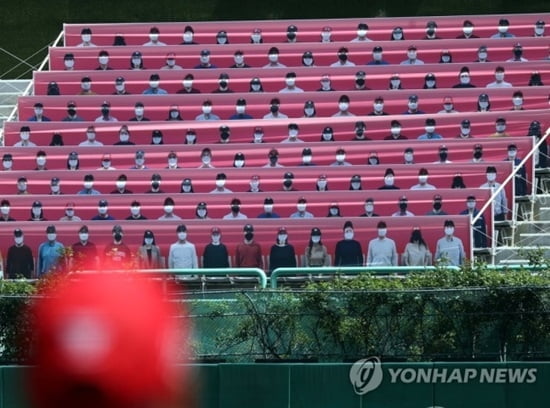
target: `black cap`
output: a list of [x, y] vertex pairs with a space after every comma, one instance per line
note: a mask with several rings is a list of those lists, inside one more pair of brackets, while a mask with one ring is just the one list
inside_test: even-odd
[[345, 222], [343, 226], [343, 230], [345, 230], [347, 228], [352, 228], [353, 230], [353, 225], [352, 221], [349, 221], [349, 220]]
[[273, 198], [269, 197], [266, 197], [264, 200], [264, 204], [274, 204], [274, 202]]
[[254, 230], [254, 228], [252, 224], [246, 224], [245, 226], [244, 224], [243, 231], [246, 232], [253, 232]]
[[13, 233], [15, 237], [19, 237], [23, 236], [23, 232], [20, 228], [16, 228]]
[[470, 120], [466, 119], [463, 119], [461, 122], [461, 126], [467, 128], [471, 126]]
[[99, 201], [98, 204], [99, 207], [103, 207], [108, 206], [108, 204], [107, 200], [103, 199]]
[[455, 226], [453, 220], [445, 220], [444, 223], [444, 227], [453, 227]]
[[42, 207], [42, 203], [41, 202], [37, 200], [38, 201], [34, 201], [32, 205], [32, 207]]
[[154, 235], [152, 231], [150, 230], [146, 230], [144, 233], [144, 238], [154, 238]]
[[176, 232], [186, 232], [187, 230], [187, 228], [185, 224], [179, 224], [176, 229]]
[[227, 179], [227, 177], [225, 173], [218, 173], [216, 176], [216, 180], [223, 180]]
[[319, 228], [315, 227], [311, 229], [311, 235], [314, 236], [320, 236], [321, 234], [321, 230]]
[[393, 175], [393, 176], [395, 175], [393, 169], [389, 168], [385, 170], [385, 172], [384, 176]]
[[56, 232], [56, 228], [55, 225], [48, 225], [46, 229], [46, 233], [54, 233]]
[[377, 225], [377, 229], [386, 228], [387, 228], [386, 222], [382, 221], [379, 221]]
[[429, 126], [435, 126], [436, 124], [436, 123], [435, 119], [431, 118], [427, 118], [425, 121], [425, 124]]
[[382, 52], [383, 50], [384, 49], [380, 46], [376, 46], [373, 48], [373, 52]]
[[411, 101], [417, 102], [418, 100], [418, 96], [416, 94], [412, 94], [414, 95], [410, 95], [408, 98], [410, 102]]
[[304, 148], [302, 151], [302, 153], [303, 157], [305, 155], [312, 155], [312, 150], [309, 148]]
[[284, 175], [284, 179], [294, 179], [294, 174], [291, 172], [285, 172]]

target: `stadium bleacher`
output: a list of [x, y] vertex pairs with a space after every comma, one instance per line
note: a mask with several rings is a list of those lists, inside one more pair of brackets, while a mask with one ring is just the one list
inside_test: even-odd
[[[122, 224], [126, 243], [137, 249], [146, 228], [152, 229], [165, 255], [179, 221], [157, 222], [165, 197], [172, 197], [199, 253], [209, 240], [210, 227], [219, 226], [231, 253], [242, 238], [243, 224], [252, 223], [266, 256], [280, 226], [286, 226], [299, 255], [304, 251], [312, 227], [323, 229], [323, 241], [332, 253], [346, 219], [354, 222], [357, 238], [365, 245], [372, 237], [378, 220], [360, 216], [365, 198], [372, 197], [401, 253], [414, 226], [420, 226], [432, 252], [448, 217], [455, 222], [457, 236], [463, 240], [470, 260], [473, 256], [473, 242], [469, 216], [459, 216], [468, 195], [476, 195], [479, 208], [490, 199], [490, 191], [477, 189], [485, 180], [486, 166], [495, 166], [501, 183], [514, 171], [510, 162], [505, 160], [509, 143], [517, 145], [521, 158], [533, 148], [533, 138], [526, 135], [533, 119], [548, 127], [548, 86], [528, 86], [535, 71], [548, 83], [548, 40], [532, 37], [534, 22], [549, 15], [508, 15], [515, 38], [493, 38], [500, 16], [429, 17], [438, 22], [438, 40], [424, 41], [426, 17], [366, 19], [223, 22], [193, 22], [196, 45], [180, 45], [184, 23], [91, 24], [94, 47], [79, 47], [82, 24], [64, 25], [65, 46], [49, 49], [49, 70], [34, 73], [34, 95], [21, 97], [18, 103], [19, 120], [5, 123], [2, 154], [13, 154], [13, 170], [0, 173], [2, 196], [9, 200], [17, 223], [1, 223], [0, 230], [7, 238], [0, 247], [6, 253], [15, 224], [24, 230], [27, 243], [35, 250], [44, 239], [47, 224], [57, 224], [59, 240], [68, 246], [76, 241], [78, 226], [88, 224], [92, 239], [102, 247], [110, 241], [112, 225]], [[420, 167], [426, 167], [437, 190], [425, 191], [408, 190], [416, 181]], [[249, 220], [223, 220], [233, 196], [240, 199]], [[424, 130], [426, 118], [434, 118], [443, 139], [427, 141], [415, 140]], [[256, 219], [266, 196], [273, 197], [280, 220]], [[87, 221], [96, 213], [98, 199], [107, 199], [115, 221]], [[302, 195], [316, 218], [304, 220], [288, 219]], [[487, 88], [497, 66], [504, 66], [511, 88]], [[77, 195], [86, 173], [94, 173], [99, 196]], [[425, 217], [435, 193], [442, 195], [447, 216]], [[160, 85], [169, 95], [142, 95], [152, 73], [160, 74]], [[210, 194], [217, 173], [226, 173], [232, 194]], [[297, 84], [305, 93], [280, 93], [287, 71], [297, 73]], [[387, 167], [394, 169], [400, 190], [378, 190]], [[204, 101], [211, 100], [220, 121], [196, 121]], [[134, 199], [142, 202], [142, 211], [149, 220], [140, 222], [124, 220]], [[74, 202], [83, 223], [59, 222], [67, 202]], [[114, 188], [117, 175], [126, 173], [132, 196], [108, 194]], [[461, 67], [468, 66], [475, 88], [454, 89]], [[144, 47], [151, 26], [157, 26], [167, 47]], [[250, 120], [229, 120], [240, 97], [246, 99]], [[41, 200], [48, 221], [28, 222], [31, 204]], [[200, 94], [177, 95], [186, 74], [192, 74]], [[279, 98], [286, 119], [264, 119], [273, 98]], [[263, 69], [272, 46], [278, 47], [280, 60], [287, 68]], [[34, 148], [15, 147], [22, 126], [30, 126]], [[368, 36], [373, 42], [352, 42], [358, 21], [369, 22]], [[404, 194], [415, 217], [390, 217]], [[411, 45], [416, 46], [423, 65], [399, 65]], [[471, 19], [480, 38], [458, 39], [464, 19]], [[86, 129], [93, 124], [102, 147], [77, 146], [85, 139]], [[408, 140], [386, 141], [393, 120], [399, 121]], [[355, 66], [333, 67], [339, 48], [346, 47]], [[128, 125], [134, 145], [114, 146], [121, 126]], [[120, 121], [105, 123], [95, 122], [104, 101], [110, 102], [110, 114]], [[196, 69], [201, 51], [207, 48], [217, 69]], [[387, 65], [367, 65], [374, 46], [382, 46]], [[508, 138], [491, 138], [497, 118], [506, 117]], [[229, 73], [231, 94], [214, 93], [221, 72]], [[69, 101], [74, 101], [83, 122], [63, 122]], [[130, 170], [136, 150], [145, 150], [147, 170]], [[341, 95], [349, 95], [351, 116], [335, 117]], [[145, 194], [155, 172], [161, 174], [163, 194]], [[298, 123], [300, 143], [278, 143], [287, 137], [289, 123]], [[473, 138], [461, 140], [456, 137], [463, 119], [471, 120]], [[200, 201], [208, 202], [210, 220], [195, 220], [194, 209]], [[144, 102], [147, 122], [130, 122], [136, 102]], [[201, 150], [211, 148], [214, 169], [199, 168]], [[270, 149], [277, 148], [282, 168], [264, 168]], [[509, 201], [509, 222], [515, 218], [514, 182], [504, 188]], [[48, 171], [33, 171], [38, 150], [46, 151]], [[236, 50], [241, 50], [251, 68], [230, 68]], [[479, 94], [489, 94], [491, 112], [475, 112]], [[408, 97], [418, 94], [420, 115], [406, 115]], [[51, 122], [29, 122], [39, 101]], [[346, 158], [353, 166], [331, 166], [338, 148], [346, 149]], [[355, 121], [365, 121], [367, 141], [354, 141]], [[168, 53], [174, 53], [183, 70], [162, 70]], [[353, 90], [356, 71], [365, 71], [368, 90]], [[299, 26], [298, 43], [284, 43], [288, 24]], [[246, 193], [251, 175], [260, 176], [262, 194]], [[110, 71], [96, 71], [100, 50], [108, 51]], [[61, 179], [63, 196], [48, 195], [51, 176]], [[146, 70], [129, 70], [131, 55], [139, 50]], [[383, 96], [385, 116], [369, 116], [376, 97]], [[300, 166], [303, 147], [311, 148], [316, 166]], [[67, 170], [67, 157], [72, 150], [78, 153], [81, 167], [75, 171]], [[524, 110], [512, 111], [512, 95], [519, 90], [524, 94]], [[281, 191], [285, 172], [293, 172], [296, 191]], [[458, 114], [440, 114], [445, 96], [451, 96]], [[330, 75], [334, 92], [317, 92], [321, 76]], [[329, 192], [315, 192], [315, 180], [324, 173], [329, 181]], [[103, 154], [110, 154], [116, 171], [98, 171]], [[534, 184], [534, 163], [531, 157], [525, 164], [530, 195]], [[16, 195], [16, 181], [24, 175], [28, 181], [29, 195]], [[393, 26], [402, 25], [406, 41], [388, 41]], [[166, 170], [168, 152], [176, 151], [181, 169]], [[117, 77], [124, 77], [128, 95], [112, 95]], [[192, 178], [195, 194], [180, 194], [180, 184], [185, 177]], [[357, 173], [363, 178], [363, 190], [349, 191], [349, 179]], [[527, 62], [510, 62], [515, 44], [520, 43]], [[450, 164], [435, 164], [441, 144], [448, 148]], [[388, 91], [388, 82], [393, 73], [400, 76], [404, 89]], [[496, 245], [490, 206], [485, 215], [492, 248]], [[471, 163], [474, 145], [482, 143], [484, 163]], [[83, 77], [90, 77], [95, 95], [80, 95]], [[250, 79], [260, 77], [265, 93], [249, 93]], [[332, 202], [338, 202], [344, 218], [325, 217]], [[314, 100], [317, 117], [304, 119], [304, 103]], [[427, 72], [437, 76], [437, 89], [422, 89]], [[177, 105], [184, 121], [166, 121], [171, 105]], [[474, 62], [481, 45], [487, 46], [490, 63]], [[468, 189], [449, 189], [454, 175], [461, 174]], [[403, 151], [412, 146], [416, 165], [403, 165]], [[334, 129], [335, 142], [320, 142], [323, 129], [328, 126]], [[245, 168], [233, 168], [234, 154], [241, 151], [247, 159]], [[263, 44], [250, 44], [250, 33], [261, 25]], [[319, 43], [322, 27], [331, 26], [333, 42]], [[221, 125], [230, 126], [230, 143], [219, 144]], [[215, 34], [221, 29], [228, 31], [229, 44], [215, 44]], [[312, 51], [316, 67], [302, 67], [303, 52]], [[256, 127], [262, 127], [265, 144], [250, 143]], [[163, 131], [163, 145], [151, 145], [152, 130]], [[184, 144], [187, 129], [197, 132], [197, 144]], [[53, 133], [61, 133], [65, 146], [49, 146]], [[443, 50], [451, 51], [452, 64], [438, 63]], [[74, 70], [65, 70], [64, 55], [74, 55]], [[375, 152], [382, 162], [377, 166], [367, 166], [368, 156]], [[49, 83], [56, 82], [61, 95], [46, 95]], [[112, 46], [114, 35], [124, 35], [127, 46]]]

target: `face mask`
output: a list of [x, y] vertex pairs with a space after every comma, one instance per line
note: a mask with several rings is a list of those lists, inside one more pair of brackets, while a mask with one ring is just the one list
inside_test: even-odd
[[310, 155], [306, 155], [302, 157], [302, 160], [304, 164], [308, 164], [311, 163], [312, 159], [312, 156]]
[[235, 64], [239, 65], [243, 64], [244, 60], [243, 56], [237, 55], [238, 56], [234, 56], [234, 60]]
[[454, 231], [454, 228], [452, 227], [445, 227], [444, 232], [445, 230], [445, 234], [449, 236], [453, 235]]
[[252, 190], [257, 190], [259, 186], [259, 182], [257, 181], [251, 181], [249, 184]]
[[327, 181], [325, 180], [321, 180], [317, 182], [317, 187], [320, 189], [325, 189], [327, 185]]
[[517, 154], [517, 151], [515, 150], [509, 150], [508, 152], [508, 156], [511, 158], [515, 158]]
[[115, 233], [114, 236], [114, 240], [118, 242], [120, 242], [122, 239], [122, 234], [120, 233]]
[[222, 179], [215, 181], [216, 187], [221, 188], [223, 188], [225, 184], [225, 180], [220, 180]]
[[488, 108], [489, 104], [488, 102], [479, 102], [479, 107], [484, 110]]
[[500, 81], [499, 82], [504, 80], [504, 73], [495, 73], [495, 77], [496, 81]]
[[98, 207], [98, 212], [99, 214], [104, 215], [107, 213], [108, 209], [108, 207], [102, 206], [103, 207]]
[[23, 237], [14, 237], [14, 241], [16, 245], [21, 245], [23, 242]]
[[431, 134], [435, 132], [435, 127], [433, 126], [426, 126], [425, 129], [426, 132]]
[[171, 159], [168, 159], [168, 163], [169, 167], [176, 167], [177, 165], [177, 159], [173, 158], [169, 158]]
[[508, 26], [499, 26], [498, 29], [499, 33], [503, 34], [507, 32], [508, 30]]
[[495, 128], [498, 133], [501, 133], [505, 131], [506, 127], [505, 125], [496, 125]]
[[374, 106], [374, 110], [377, 112], [382, 112], [383, 110], [383, 106], [385, 106], [381, 103], [375, 103]]
[[315, 236], [311, 236], [311, 241], [314, 243], [319, 243], [321, 239], [321, 236], [317, 235], [313, 235]]
[[286, 82], [287, 87], [293, 87], [295, 84], [295, 79], [293, 78], [288, 78], [285, 80], [285, 84]]
[[201, 159], [203, 164], [210, 164], [211, 160], [211, 156], [207, 155], [201, 157], [203, 158]]
[[447, 152], [439, 152], [439, 156], [440, 160], [441, 161], [443, 162], [447, 160], [448, 154]]
[[306, 210], [306, 206], [307, 208], [306, 204], [302, 203], [298, 203], [300, 204], [297, 204], [297, 210], [300, 212], [305, 212]]
[[370, 157], [369, 160], [369, 164], [372, 165], [376, 165], [380, 162], [379, 161], [378, 157]]
[[453, 110], [453, 104], [444, 104], [443, 106], [445, 110], [446, 111], [448, 112]]
[[142, 158], [138, 158], [134, 160], [136, 161], [135, 162], [136, 166], [140, 167], [144, 165], [145, 160]]
[[27, 190], [27, 185], [26, 183], [22, 183], [17, 185], [19, 191], [22, 192], [23, 192]]
[[391, 186], [394, 184], [394, 177], [392, 176], [388, 176], [384, 178], [384, 181], [386, 185]]
[[188, 134], [186, 136], [186, 140], [188, 144], [192, 144], [194, 143], [196, 139], [196, 135]]
[[200, 60], [201, 64], [208, 64], [209, 62], [210, 57], [207, 55], [202, 55], [201, 57], [200, 55]]
[[134, 206], [136, 207], [131, 207], [130, 211], [133, 216], [136, 216], [140, 214], [140, 207]]
[[417, 53], [413, 51], [411, 51], [407, 53], [407, 55], [410, 60], [415, 60], [417, 56]]
[[187, 235], [187, 233], [185, 232], [178, 232], [177, 236], [180, 241], [184, 241], [186, 239]]
[[34, 109], [34, 112], [36, 116], [39, 116], [43, 114], [43, 109], [39, 108], [35, 108], [37, 109]]
[[117, 189], [122, 190], [125, 188], [126, 182], [124, 181], [117, 181], [116, 184]]
[[94, 132], [87, 132], [86, 135], [87, 135], [87, 139], [90, 141], [96, 140], [95, 139], [96, 136]]
[[496, 173], [487, 173], [486, 176], [488, 181], [490, 182], [494, 182], [496, 179]]
[[346, 231], [344, 234], [344, 238], [347, 240], [349, 240], [353, 239], [354, 235], [353, 231]]
[[426, 81], [426, 84], [427, 88], [433, 88], [435, 86], [436, 82], [432, 80], [428, 81]]
[[322, 137], [324, 141], [329, 141], [331, 140], [333, 135], [331, 134], [333, 133], [324, 133], [323, 132]]
[[87, 233], [80, 233], [79, 236], [80, 241], [86, 242], [87, 240], [88, 242], [89, 234]]
[[288, 235], [286, 234], [279, 234], [278, 237], [278, 241], [281, 242], [286, 242], [286, 241], [288, 237]]
[[292, 129], [290, 130], [289, 131], [289, 137], [292, 138], [296, 138], [298, 135], [298, 130]]
[[151, 88], [156, 89], [159, 87], [159, 81], [150, 81], [149, 84]]
[[467, 201], [467, 208], [470, 209], [474, 209], [476, 205], [476, 202], [474, 201]]
[[546, 29], [537, 27], [534, 29], [535, 35], [540, 36], [542, 36], [544, 33], [545, 30]]
[[175, 66], [175, 59], [167, 59], [166, 62], [167, 66], [171, 67]]
[[268, 56], [270, 62], [272, 63], [276, 63], [278, 60], [278, 54], [269, 54], [269, 58]]
[[92, 182], [86, 181], [88, 182], [84, 182], [83, 185], [85, 189], [89, 190], [93, 188], [93, 182]]
[[359, 182], [352, 182], [351, 184], [351, 188], [354, 190], [359, 190], [361, 187], [361, 183]]
[[443, 55], [445, 56], [442, 56], [442, 62], [445, 63], [449, 63], [451, 59], [451, 57], [447, 55]]
[[254, 237], [254, 234], [251, 232], [247, 232], [245, 235], [245, 239], [248, 241], [252, 241]]
[[211, 237], [212, 242], [214, 245], [218, 245], [220, 242], [221, 236], [217, 234], [213, 235]]
[[470, 82], [470, 77], [468, 76], [461, 76], [460, 79], [461, 84], [469, 84]]
[[4, 206], [0, 208], [1, 213], [4, 215], [8, 215], [10, 210], [10, 207], [6, 206]]
[[222, 45], [227, 43], [227, 37], [223, 36], [221, 36], [217, 38], [217, 42]]
[[321, 41], [324, 42], [330, 42], [331, 38], [331, 32], [326, 32], [326, 31], [321, 33]]
[[387, 229], [383, 228], [379, 228], [378, 231], [378, 235], [382, 237], [385, 237], [387, 233]]
[[193, 33], [189, 33], [191, 32], [187, 33], [184, 33], [183, 36], [183, 41], [186, 42], [192, 42], [193, 40]]
[[203, 106], [202, 108], [202, 112], [205, 114], [210, 114], [212, 110], [212, 107], [210, 106]]
[[304, 111], [305, 116], [310, 117], [312, 117], [315, 113], [315, 112], [314, 108], [305, 108]]
[[263, 137], [263, 134], [261, 133], [255, 133], [254, 136], [254, 142], [258, 143], [262, 141]]
[[46, 163], [46, 158], [44, 157], [38, 157], [36, 160], [37, 165], [40, 166], [44, 166]]
[[3, 161], [3, 167], [6, 169], [11, 169], [12, 167], [13, 162], [10, 160], [6, 161]]
[[411, 110], [416, 110], [418, 105], [416, 102], [409, 102], [408, 104], [408, 108]]
[[378, 52], [374, 52], [376, 53], [373, 53], [373, 59], [376, 61], [381, 61], [382, 59], [382, 53]]
[[244, 114], [246, 109], [246, 107], [242, 105], [237, 105], [236, 108], [236, 113], [239, 114]]
[[330, 215], [334, 216], [338, 215], [339, 211], [337, 208], [331, 208], [329, 209]]
[[392, 35], [394, 40], [401, 40], [403, 36], [401, 32], [396, 32], [398, 33], [393, 33]]
[[47, 240], [50, 241], [55, 241], [56, 239], [56, 234], [54, 233], [48, 233], [47, 236]]
[[145, 245], [149, 246], [153, 244], [153, 238], [145, 238], [144, 241]]
[[183, 185], [182, 190], [184, 193], [188, 193], [191, 192], [191, 186], [189, 185]]
[[313, 59], [311, 58], [304, 58], [303, 61], [303, 65], [307, 66], [311, 66], [313, 63]]
[[343, 162], [345, 159], [345, 155], [343, 154], [340, 154], [336, 155], [336, 161], [341, 162]]
[[463, 27], [463, 33], [468, 36], [472, 34], [473, 32], [473, 27], [469, 26], [467, 27]]
[[82, 82], [81, 85], [81, 89], [85, 91], [89, 91], [91, 88], [91, 83], [89, 82]]
[[188, 89], [192, 88], [192, 85], [193, 81], [191, 80], [183, 80], [183, 84], [184, 88], [188, 88]]
[[179, 112], [177, 110], [174, 110], [170, 111], [170, 117], [173, 119], [177, 119], [179, 115]]
[[426, 175], [422, 175], [418, 176], [419, 183], [422, 184], [426, 183], [428, 179], [428, 176]]
[[259, 34], [252, 34], [251, 37], [252, 42], [255, 43], [260, 43], [262, 39], [262, 36]]
[[478, 54], [478, 58], [479, 60], [483, 60], [487, 59], [487, 53], [483, 52], [479, 53]]
[[77, 160], [72, 159], [68, 161], [69, 165], [71, 168], [75, 168], [78, 164], [78, 160]]
[[197, 216], [200, 218], [204, 218], [206, 215], [207, 211], [204, 209], [198, 209], [197, 212]]
[[523, 102], [523, 99], [521, 98], [513, 98], [513, 102], [514, 106], [521, 106]]
[[133, 66], [135, 67], [139, 67], [141, 64], [141, 59], [139, 58], [133, 58], [132, 61]]
[[238, 205], [232, 205], [231, 207], [231, 211], [234, 213], [239, 213], [240, 209], [240, 206]]
[[119, 136], [120, 141], [124, 143], [128, 141], [129, 139], [129, 134], [127, 133], [121, 133]]
[[140, 116], [142, 116], [144, 112], [144, 108], [140, 107], [136, 108], [135, 109], [135, 115], [139, 117]]
[[102, 65], [107, 65], [109, 60], [109, 58], [105, 56], [101, 56], [100, 58], [99, 56], [99, 63]]
[[118, 83], [116, 86], [115, 84], [115, 88], [117, 92], [122, 92], [124, 89], [124, 85], [122, 84], [119, 85]]
[[401, 127], [392, 127], [391, 130], [391, 134], [394, 135], [399, 135], [401, 130]]
[[152, 140], [153, 144], [157, 145], [162, 143], [162, 138], [160, 137], [153, 137]]
[[367, 34], [367, 30], [363, 29], [359, 29], [361, 30], [357, 30], [357, 35], [362, 38], [366, 36]]
[[81, 37], [83, 42], [88, 43], [91, 41], [91, 35], [89, 34], [83, 34]]
[[72, 69], [74, 66], [74, 60], [70, 59], [72, 60], [66, 60], [65, 59], [64, 64], [67, 69]]
[[259, 84], [252, 84], [251, 87], [254, 92], [257, 92], [261, 90], [261, 85]]
[[331, 82], [329, 81], [321, 81], [321, 85], [323, 90], [330, 90], [331, 88]]
[[343, 54], [338, 54], [338, 57], [341, 62], [344, 63], [346, 62], [348, 58], [346, 54], [342, 53]]
[[164, 208], [164, 212], [168, 214], [171, 214], [173, 211], [173, 207], [175, 206], [171, 205], [165, 205]]
[[41, 213], [41, 208], [32, 208], [32, 213], [34, 217], [39, 217]]
[[349, 107], [349, 104], [344, 102], [340, 103], [338, 105], [340, 111], [347, 111]]

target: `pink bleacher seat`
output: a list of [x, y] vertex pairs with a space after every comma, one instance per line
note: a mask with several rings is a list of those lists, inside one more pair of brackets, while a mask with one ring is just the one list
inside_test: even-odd
[[[443, 217], [417, 216], [412, 217], [346, 218], [331, 218], [299, 220], [279, 219], [275, 220], [255, 219], [221, 222], [217, 220], [189, 220], [181, 221], [187, 225], [189, 241], [195, 244], [199, 257], [205, 245], [210, 242], [210, 230], [214, 225], [221, 228], [222, 240], [227, 246], [230, 254], [234, 254], [236, 246], [243, 238], [243, 227], [247, 222], [254, 225], [255, 240], [261, 244], [264, 255], [269, 254], [269, 249], [275, 241], [277, 231], [280, 226], [286, 226], [290, 243], [294, 245], [297, 254], [303, 254], [308, 242], [311, 228], [320, 227], [322, 231], [322, 243], [327, 246], [329, 253], [333, 254], [336, 242], [343, 239], [342, 226], [347, 219], [351, 219], [354, 225], [355, 237], [361, 244], [365, 251], [369, 240], [376, 236], [376, 226], [379, 220], [386, 221], [388, 228], [388, 237], [394, 239], [399, 253], [401, 253], [409, 239], [413, 226], [420, 226], [424, 237], [430, 248], [434, 253], [437, 240], [443, 236], [443, 221], [450, 218], [455, 224], [455, 235], [462, 240], [468, 259], [472, 255], [471, 232], [468, 216], [451, 215]], [[88, 225], [90, 233], [90, 242], [97, 243], [99, 254], [103, 253], [104, 246], [112, 240], [112, 227], [116, 224], [123, 225], [124, 241], [135, 253], [142, 242], [144, 229], [151, 229], [155, 234], [156, 243], [160, 246], [162, 255], [167, 256], [170, 244], [176, 241], [176, 227], [180, 222], [158, 222], [153, 225], [137, 222], [104, 221], [100, 222], [84, 221], [86, 222], [56, 222], [58, 240], [67, 246], [78, 241], [78, 230], [82, 224]], [[35, 255], [40, 243], [45, 242], [45, 232], [48, 222], [20, 222], [16, 223], [0, 223], [0, 234], [7, 238], [0, 245], [0, 251], [5, 254], [12, 243], [13, 229], [19, 228], [23, 229], [26, 244], [30, 246]]]
[[[458, 76], [462, 66], [470, 66], [471, 83], [481, 89], [494, 80], [494, 69], [502, 65], [505, 69], [506, 81], [518, 87], [527, 86], [532, 72], [536, 71], [540, 73], [543, 82], [550, 82], [550, 66], [540, 61], [531, 61], [519, 64], [508, 62], [491, 62], [483, 64], [469, 63], [460, 63], [429, 65], [358, 66], [337, 68], [331, 67], [290, 67], [286, 69], [272, 70], [258, 68], [242, 69], [226, 69], [222, 71], [229, 74], [230, 89], [236, 92], [248, 93], [250, 89], [250, 82], [253, 77], [260, 77], [264, 92], [277, 92], [285, 86], [284, 80], [287, 72], [296, 72], [296, 85], [305, 91], [317, 91], [320, 87], [320, 78], [326, 74], [330, 75], [332, 88], [339, 91], [353, 91], [356, 71], [366, 72], [366, 87], [386, 93], [389, 86], [390, 75], [398, 73], [404, 90], [421, 89], [424, 85], [424, 78], [427, 72], [435, 72], [438, 89], [449, 88], [458, 83]], [[139, 95], [149, 86], [149, 78], [152, 70], [145, 71], [119, 70], [98, 71], [94, 70], [77, 70], [73, 71], [35, 71], [34, 76], [34, 95], [46, 95], [49, 82], [57, 82], [62, 95], [78, 95], [81, 90], [80, 84], [83, 77], [91, 78], [93, 91], [113, 100], [115, 79], [121, 76], [125, 79], [125, 88], [128, 93]], [[193, 86], [204, 94], [211, 93], [218, 87], [218, 80], [221, 70], [171, 70], [156, 70], [160, 77], [160, 87], [174, 94], [182, 88], [182, 81], [186, 75], [190, 74], [194, 76]]]
[[[338, 60], [337, 53], [342, 46], [349, 50], [348, 59], [360, 68], [372, 68], [366, 65], [372, 58], [372, 50], [375, 45], [382, 46], [384, 59], [390, 63], [389, 69], [407, 59], [407, 50], [410, 45], [416, 45], [418, 58], [427, 64], [439, 64], [442, 50], [449, 50], [452, 54], [453, 62], [464, 64], [473, 63], [477, 58], [478, 48], [483, 45], [488, 47], [489, 60], [495, 62], [504, 62], [512, 57], [514, 45], [520, 41], [523, 49], [523, 56], [529, 60], [540, 60], [548, 58], [548, 42], [547, 37], [538, 38], [526, 37], [520, 39], [516, 38], [494, 39], [482, 38], [476, 39], [424, 41], [413, 40], [399, 41], [382, 41], [358, 43], [344, 42], [320, 43], [289, 43], [275, 44], [279, 51], [279, 62], [288, 67], [302, 67], [302, 54], [307, 51], [312, 51], [316, 66], [328, 67]], [[102, 47], [53, 47], [49, 48], [50, 70], [65, 70], [64, 55], [70, 53], [74, 55], [75, 61], [74, 70], [93, 70], [98, 67], [98, 55], [100, 50], [106, 50], [109, 54], [109, 64], [112, 68], [120, 70], [129, 70], [131, 66], [132, 52], [139, 51], [142, 55], [144, 70], [157, 70], [166, 64], [166, 55], [173, 52], [176, 56], [176, 63], [186, 69], [190, 69], [198, 65], [201, 50], [207, 48], [210, 52], [210, 63], [221, 69], [227, 69], [234, 64], [234, 53], [238, 50], [242, 51], [247, 64], [255, 68], [261, 68], [268, 64], [268, 51], [274, 44], [258, 44], [200, 45], [152, 47], [137, 46], [123, 47], [106, 46]]]
[[[234, 114], [237, 99], [244, 97], [247, 102], [247, 113], [259, 120], [269, 113], [270, 102], [274, 97], [280, 100], [280, 112], [292, 118], [302, 118], [305, 101], [314, 100], [317, 113], [317, 119], [323, 117], [333, 121], [346, 118], [331, 118], [338, 110], [338, 101], [341, 95], [347, 95], [350, 99], [349, 112], [358, 116], [365, 116], [373, 110], [374, 99], [381, 94], [381, 91], [338, 91], [336, 92], [310, 92], [286, 94], [273, 93], [190, 95], [121, 95], [117, 97], [101, 95], [79, 96], [72, 95], [52, 96], [34, 96], [20, 97], [18, 101], [19, 116], [20, 120], [27, 120], [34, 115], [33, 107], [36, 102], [44, 103], [44, 114], [54, 121], [61, 121], [67, 114], [67, 103], [72, 100], [76, 102], [78, 114], [87, 121], [93, 121], [101, 115], [101, 107], [104, 100], [111, 103], [110, 114], [121, 121], [127, 120], [135, 116], [134, 107], [136, 102], [142, 102], [145, 106], [145, 116], [152, 120], [163, 121], [167, 119], [170, 105], [178, 105], [184, 121], [178, 123], [185, 126], [185, 121], [194, 121], [197, 116], [202, 114], [201, 108], [204, 100], [211, 100], [213, 107], [212, 112], [227, 121]], [[450, 89], [423, 89], [388, 91], [382, 93], [385, 100], [384, 110], [390, 114], [395, 115], [404, 113], [407, 109], [408, 96], [414, 94], [418, 96], [419, 109], [432, 115], [443, 109], [443, 97], [452, 95], [456, 110], [470, 116], [476, 111], [478, 96], [483, 93], [489, 95], [492, 112], [499, 111], [500, 115], [508, 116], [512, 107], [512, 96], [515, 91], [522, 91], [524, 95], [524, 105], [527, 110], [547, 109], [548, 103], [549, 87], [525, 87], [488, 89], [484, 88]], [[380, 118], [368, 118], [369, 122]], [[267, 125], [273, 122], [261, 122]]]
[[124, 36], [128, 45], [144, 44], [148, 39], [149, 29], [154, 26], [158, 27], [160, 32], [160, 40], [168, 44], [179, 44], [182, 40], [182, 33], [186, 25], [191, 25], [195, 32], [194, 41], [204, 44], [214, 44], [216, 40], [216, 33], [221, 30], [227, 31], [230, 44], [250, 43], [250, 35], [255, 28], [261, 28], [264, 43], [287, 41], [286, 36], [287, 27], [292, 24], [298, 27], [297, 41], [302, 42], [308, 41], [315, 42], [320, 41], [320, 33], [324, 26], [331, 27], [333, 41], [350, 41], [356, 37], [357, 24], [366, 22], [369, 26], [368, 37], [376, 41], [383, 41], [389, 39], [393, 28], [397, 26], [403, 27], [406, 39], [419, 40], [425, 36], [425, 29], [427, 21], [434, 21], [438, 23], [437, 36], [451, 40], [462, 33], [463, 20], [470, 20], [475, 26], [474, 34], [487, 38], [496, 33], [499, 19], [506, 18], [511, 22], [509, 31], [517, 36], [532, 36], [535, 22], [539, 20], [550, 21], [549, 13], [526, 14], [472, 15], [392, 17], [371, 17], [340, 19], [314, 19], [227, 21], [159, 22], [84, 24], [63, 24], [65, 45], [74, 46], [81, 42], [80, 34], [83, 27], [92, 28], [92, 39], [94, 44], [103, 46], [112, 44], [115, 35], [120, 34]]

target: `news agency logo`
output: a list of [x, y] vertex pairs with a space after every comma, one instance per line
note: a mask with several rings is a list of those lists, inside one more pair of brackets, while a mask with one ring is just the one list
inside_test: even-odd
[[[462, 384], [474, 383], [483, 384], [531, 384], [537, 382], [537, 368], [529, 368], [494, 367], [488, 368], [457, 367], [453, 368], [437, 367], [421, 367], [415, 368], [411, 367], [387, 368], [390, 384], [400, 383], [405, 384], [425, 384], [430, 383], [453, 384], [451, 383]], [[384, 375], [381, 363], [378, 357], [371, 356], [357, 361], [350, 367], [349, 378], [354, 390], [357, 395], [364, 395], [375, 390], [381, 385]]]

